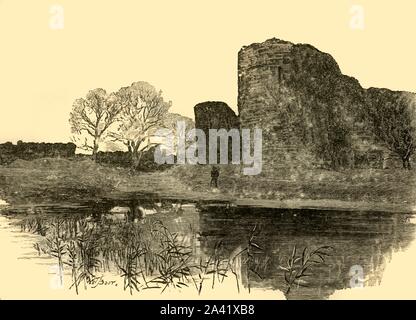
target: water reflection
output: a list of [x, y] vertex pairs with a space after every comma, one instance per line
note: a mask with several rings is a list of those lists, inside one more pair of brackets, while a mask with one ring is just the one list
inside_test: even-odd
[[415, 225], [411, 223], [407, 215], [369, 212], [346, 212], [303, 210], [276, 210], [253, 208], [234, 208], [227, 210], [216, 208], [210, 208], [200, 213], [201, 245], [205, 252], [210, 252], [218, 239], [222, 239], [227, 245], [229, 251], [238, 246], [245, 247], [254, 224], [258, 224], [259, 233], [255, 236], [257, 243], [262, 247], [263, 251], [257, 258], [262, 265], [260, 277], [250, 276], [251, 286], [264, 287], [270, 287], [286, 292], [287, 284], [284, 278], [284, 273], [278, 266], [284, 266], [291, 255], [295, 246], [300, 250], [307, 248], [312, 250], [322, 246], [330, 246], [334, 248], [333, 253], [325, 258], [325, 263], [314, 265], [309, 272], [311, 276], [307, 278], [307, 287], [293, 288], [288, 298], [320, 299], [326, 298], [336, 290], [350, 287], [352, 278], [349, 270], [354, 266], [361, 266], [363, 270], [364, 286], [371, 286], [378, 285], [381, 280], [385, 264], [390, 258], [393, 251], [404, 249], [411, 243], [415, 229]]
[[[244, 207], [234, 207], [228, 204], [189, 203], [174, 199], [160, 199], [156, 197], [129, 197], [121, 199], [105, 199], [99, 202], [56, 206], [44, 205], [9, 208], [2, 213], [18, 217], [23, 231], [41, 235], [46, 240], [33, 246], [41, 254], [50, 254], [60, 260], [63, 269], [71, 270], [78, 290], [82, 283], [92, 283], [96, 272], [111, 272], [123, 277], [126, 290], [132, 291], [151, 288], [194, 286], [197, 291], [202, 289], [202, 279], [209, 276], [218, 282], [226, 276], [235, 278], [237, 291], [240, 285], [249, 288], [269, 288], [285, 292], [288, 299], [320, 299], [329, 297], [335, 290], [349, 288], [353, 282], [351, 268], [358, 265], [363, 271], [362, 279], [365, 286], [374, 286], [380, 283], [385, 265], [390, 259], [392, 252], [406, 248], [413, 239], [415, 225], [410, 222], [409, 215], [372, 212], [345, 212], [310, 210], [284, 210]], [[287, 279], [301, 271], [306, 256], [311, 262], [299, 281], [289, 284]], [[65, 254], [59, 258], [59, 246], [65, 247]], [[321, 247], [314, 256], [308, 256]], [[293, 267], [288, 269], [291, 259]], [[75, 265], [69, 264], [75, 259]]]

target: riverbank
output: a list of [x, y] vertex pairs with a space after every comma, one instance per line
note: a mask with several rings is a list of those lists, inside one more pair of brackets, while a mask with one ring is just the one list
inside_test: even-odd
[[209, 188], [210, 166], [177, 166], [165, 171], [145, 173], [141, 172], [133, 172], [127, 169], [102, 166], [88, 160], [72, 160], [47, 158], [31, 161], [19, 160], [8, 166], [0, 166], [0, 197], [12, 205], [22, 205], [34, 203], [73, 203], [98, 200], [104, 197], [117, 197], [121, 195], [138, 193], [155, 194], [164, 198], [179, 199], [194, 202], [202, 201], [211, 202], [229, 202], [238, 206], [254, 206], [276, 208], [341, 210], [350, 211], [378, 211], [412, 213], [415, 206], [415, 175], [413, 171], [397, 170], [350, 170], [333, 172], [322, 170], [295, 172], [289, 170], [277, 174], [273, 177], [259, 176], [242, 176], [235, 166], [221, 166], [219, 189]]

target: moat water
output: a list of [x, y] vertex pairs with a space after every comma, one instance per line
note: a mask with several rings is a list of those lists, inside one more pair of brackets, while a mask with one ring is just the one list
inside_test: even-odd
[[[395, 252], [404, 252], [411, 245], [416, 231], [413, 215], [372, 212], [349, 212], [317, 210], [291, 210], [245, 207], [237, 207], [223, 203], [199, 203], [155, 198], [150, 195], [131, 198], [117, 199], [104, 199], [97, 203], [50, 205], [28, 205], [16, 207], [3, 207], [2, 213], [7, 222], [23, 234], [34, 234], [32, 252], [34, 257], [48, 257], [51, 264], [61, 265], [65, 274], [73, 276], [65, 288], [74, 291], [74, 278], [81, 290], [106, 282], [104, 276], [110, 274], [121, 281], [120, 286], [111, 290], [123, 290], [135, 295], [147, 289], [163, 293], [166, 288], [180, 292], [185, 288], [191, 288], [197, 298], [208, 286], [215, 291], [225, 279], [235, 282], [235, 294], [242, 290], [253, 292], [270, 291], [282, 294], [289, 299], [327, 299], [338, 290], [377, 287], [382, 283], [385, 268], [390, 263]], [[71, 265], [71, 252], [76, 255], [77, 264]]]

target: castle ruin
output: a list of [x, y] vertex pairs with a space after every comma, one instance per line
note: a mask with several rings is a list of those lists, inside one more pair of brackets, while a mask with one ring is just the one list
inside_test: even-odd
[[410, 94], [403, 92], [388, 92], [373, 88], [369, 90], [363, 88], [355, 78], [344, 75], [331, 55], [322, 52], [307, 44], [295, 44], [274, 38], [261, 43], [256, 43], [243, 47], [238, 54], [238, 119], [231, 114], [232, 110], [224, 103], [216, 102], [206, 102], [195, 107], [195, 126], [202, 129], [237, 128], [251, 129], [260, 128], [263, 132], [263, 171], [267, 173], [291, 169], [324, 167], [332, 169], [345, 168], [381, 168], [386, 165], [386, 159], [391, 158], [391, 154], [372, 132], [370, 122], [365, 111], [373, 104], [372, 97], [368, 92], [376, 91], [390, 96], [394, 94], [398, 97]]

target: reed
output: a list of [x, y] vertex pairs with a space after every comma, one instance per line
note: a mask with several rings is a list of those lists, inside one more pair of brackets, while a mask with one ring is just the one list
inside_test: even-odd
[[227, 274], [230, 268], [230, 264], [228, 259], [222, 258], [223, 241], [219, 241], [215, 243], [213, 255], [210, 255], [204, 262], [201, 257], [198, 264], [194, 268], [198, 270], [197, 276], [198, 282], [197, 290], [199, 295], [201, 294], [204, 282], [211, 277], [211, 288], [214, 289], [216, 281], [222, 283], [225, 278], [229, 276]]
[[60, 279], [60, 283], [63, 284], [63, 260], [64, 256], [66, 253], [66, 245], [64, 241], [57, 235], [59, 234], [54, 234], [46, 238], [46, 243], [48, 250], [48, 252], [50, 255], [58, 260], [59, 275]]
[[151, 280], [150, 283], [155, 284], [157, 287], [161, 287], [163, 292], [169, 287], [177, 288], [188, 287], [188, 282], [191, 281], [197, 289], [197, 283], [192, 274], [191, 265], [192, 250], [190, 248], [179, 243], [177, 233], [172, 233], [164, 226], [162, 222], [159, 221], [155, 223], [156, 229], [154, 229], [154, 235], [158, 235], [160, 249], [157, 253], [157, 268], [159, 275]]
[[80, 266], [78, 261], [78, 257], [79, 255], [76, 241], [71, 240], [73, 241], [70, 241], [67, 248], [68, 254], [68, 261], [65, 262], [66, 266], [67, 264], [71, 269], [71, 271], [72, 283], [69, 289], [73, 287], [75, 287], [76, 294], [78, 295], [79, 291], [79, 285], [81, 280], [79, 276], [79, 272]]
[[39, 243], [35, 243], [34, 242], [33, 247], [37, 252], [39, 256], [40, 256], [42, 252], [42, 248], [40, 244]]
[[333, 247], [329, 246], [321, 246], [314, 250], [311, 250], [306, 247], [303, 249], [301, 254], [298, 254], [298, 251], [296, 245], [293, 247], [292, 254], [288, 258], [285, 266], [279, 266], [280, 269], [284, 271], [284, 277], [287, 287], [286, 292], [287, 296], [291, 291], [294, 284], [298, 287], [308, 287], [307, 277], [308, 278], [312, 276], [310, 272], [313, 267], [325, 263], [325, 259], [332, 254]]
[[80, 274], [79, 279], [84, 282], [84, 288], [87, 289], [87, 284], [92, 282], [95, 278], [94, 272], [100, 269], [101, 263], [99, 256], [99, 240], [103, 236], [97, 233], [94, 226], [89, 227], [85, 220], [80, 223], [80, 230], [76, 242], [77, 247], [79, 251]]
[[127, 223], [126, 226], [121, 234], [120, 240], [121, 247], [119, 250], [119, 262], [117, 262], [117, 267], [121, 272], [121, 276], [124, 281], [124, 290], [129, 290], [130, 294], [133, 294], [133, 291], [140, 291], [141, 283], [139, 279], [143, 277], [146, 287], [146, 280], [143, 271], [140, 267], [140, 259], [147, 251], [141, 246], [140, 229], [132, 223]]
[[40, 217], [36, 217], [34, 218], [24, 219], [21, 224], [21, 230], [25, 232], [27, 231], [28, 232], [36, 234], [43, 236], [47, 236], [46, 235], [48, 231], [49, 227], [46, 220]]
[[[35, 232], [47, 232], [47, 236], [41, 241], [33, 245], [38, 254], [44, 252], [57, 259], [59, 265], [61, 280], [64, 266], [71, 270], [71, 284], [69, 288], [74, 289], [77, 295], [83, 283], [85, 289], [97, 279], [96, 272], [101, 271], [110, 271], [113, 266], [123, 279], [123, 288], [131, 294], [146, 289], [161, 289], [162, 294], [168, 287], [179, 289], [193, 285], [200, 295], [204, 287], [208, 282], [212, 289], [224, 281], [230, 272], [237, 274], [232, 266], [234, 257], [226, 257], [224, 244], [221, 240], [217, 242], [211, 255], [205, 258], [196, 259], [193, 245], [183, 241], [182, 235], [178, 233], [172, 233], [160, 220], [148, 219], [139, 224], [132, 222], [116, 222], [108, 220], [99, 220], [92, 222], [87, 218], [71, 217], [50, 220], [37, 217], [39, 219], [30, 219], [21, 228]], [[238, 253], [239, 257], [246, 256], [250, 271], [253, 264], [252, 258], [260, 248], [255, 241], [256, 226], [249, 235], [246, 247]], [[238, 291], [239, 289], [238, 277], [236, 277]]]
[[[234, 261], [241, 256], [245, 258], [243, 261], [243, 265], [245, 265], [247, 281], [247, 287], [250, 294], [251, 291], [251, 273], [261, 279], [263, 278], [258, 272], [256, 266], [257, 265], [255, 256], [264, 252], [263, 248], [255, 241], [256, 236], [262, 231], [258, 228], [258, 224], [256, 223], [253, 228], [250, 232], [245, 247], [234, 255], [231, 261], [233, 266], [235, 264]], [[236, 279], [238, 291], [239, 291], [239, 285], [238, 276], [236, 270], [232, 267], [232, 271]]]

